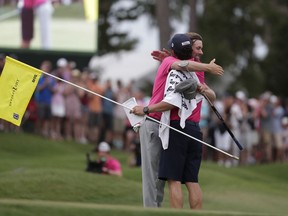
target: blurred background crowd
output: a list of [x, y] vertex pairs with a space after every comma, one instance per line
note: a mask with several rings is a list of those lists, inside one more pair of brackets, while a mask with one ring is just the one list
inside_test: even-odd
[[[76, 85], [72, 85], [47, 75], [42, 75], [35, 92], [29, 104], [20, 128], [0, 119], [0, 130], [6, 132], [25, 132], [34, 133], [55, 141], [64, 140], [72, 140], [80, 144], [90, 144], [96, 151], [98, 143], [105, 141], [114, 149], [130, 152], [134, 155], [130, 162], [131, 166], [141, 166], [140, 146], [138, 134], [134, 131], [126, 117], [123, 107], [116, 103], [122, 104], [131, 97], [135, 97], [138, 104], [147, 105], [150, 97], [132, 80], [124, 85], [120, 79], [113, 83], [110, 79], [102, 80], [100, 74], [87, 68], [81, 70], [77, 69], [77, 64], [64, 58], [59, 58], [55, 69], [49, 60], [43, 61], [39, 68], [44, 71]], [[228, 94], [218, 95], [215, 107], [237, 139], [243, 145], [244, 150], [240, 152], [221, 121], [213, 111], [208, 103], [204, 100], [201, 113], [202, 117], [200, 123], [203, 133], [204, 141], [220, 149], [240, 157], [239, 161], [230, 158], [223, 154], [203, 145], [203, 156], [204, 160], [212, 161], [226, 167], [288, 161], [288, 98], [282, 98], [268, 91], [263, 93], [256, 98], [249, 98], [247, 93], [243, 91], [237, 91], [234, 95]]]

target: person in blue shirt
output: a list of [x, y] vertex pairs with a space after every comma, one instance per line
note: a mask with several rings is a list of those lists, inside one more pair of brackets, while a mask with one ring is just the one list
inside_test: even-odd
[[[44, 74], [43, 73], [39, 80], [36, 90], [36, 98], [38, 110], [38, 127], [40, 131], [38, 131], [39, 133], [45, 137], [49, 138], [50, 136], [51, 120], [51, 104], [53, 93], [53, 89], [56, 83], [55, 79], [51, 77]], [[40, 70], [49, 73], [52, 71], [52, 65], [50, 61], [44, 61], [41, 63]]]

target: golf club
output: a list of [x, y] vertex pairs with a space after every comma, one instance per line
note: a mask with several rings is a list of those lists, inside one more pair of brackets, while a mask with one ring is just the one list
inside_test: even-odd
[[226, 130], [227, 130], [231, 137], [234, 141], [240, 150], [243, 150], [243, 147], [235, 137], [231, 130], [229, 128], [226, 124], [224, 120], [214, 105], [209, 99], [206, 95], [206, 94], [203, 93], [203, 95], [210, 105], [212, 109], [215, 113], [219, 119], [220, 119]]

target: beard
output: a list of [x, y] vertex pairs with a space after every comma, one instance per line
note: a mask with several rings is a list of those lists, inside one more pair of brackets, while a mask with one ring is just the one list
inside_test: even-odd
[[200, 63], [200, 56], [196, 55], [195, 56], [191, 56], [193, 57], [195, 61], [199, 61]]

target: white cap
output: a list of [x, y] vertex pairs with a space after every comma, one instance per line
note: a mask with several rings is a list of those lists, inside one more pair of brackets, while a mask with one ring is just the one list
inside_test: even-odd
[[258, 105], [258, 100], [254, 98], [250, 98], [248, 101], [248, 103], [252, 108], [256, 108]]
[[109, 152], [110, 151], [110, 147], [108, 143], [106, 142], [101, 142], [98, 147], [98, 151], [101, 152]]
[[242, 91], [237, 91], [236, 94], [236, 98], [240, 100], [245, 101], [246, 100], [246, 96], [244, 92]]
[[60, 58], [59, 60], [58, 58], [57, 65], [59, 67], [66, 67], [68, 65], [68, 61], [64, 58]]

